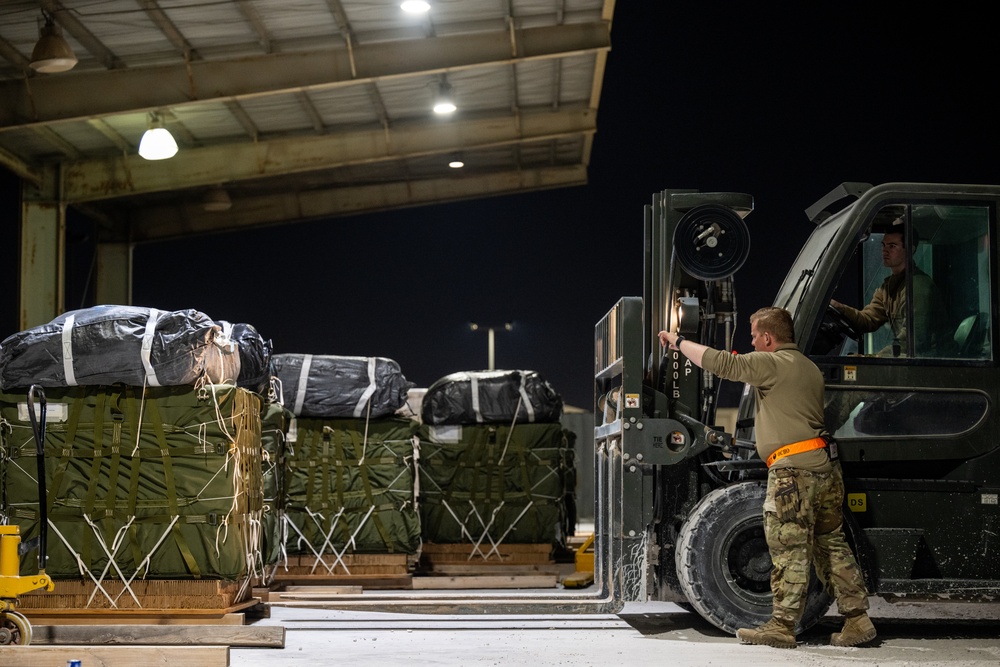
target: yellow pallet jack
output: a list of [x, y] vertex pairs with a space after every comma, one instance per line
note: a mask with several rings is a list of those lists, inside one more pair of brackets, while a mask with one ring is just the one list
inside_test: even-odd
[[[18, 595], [42, 588], [53, 592], [55, 584], [45, 572], [47, 529], [47, 496], [45, 486], [44, 446], [45, 434], [46, 406], [44, 393], [39, 385], [31, 385], [27, 397], [28, 412], [36, 445], [37, 470], [39, 493], [39, 536], [22, 543], [19, 525], [0, 525], [0, 645], [9, 644], [29, 645], [32, 637], [31, 624], [25, 616], [16, 610]], [[19, 577], [21, 556], [38, 547], [38, 574]], [[39, 415], [35, 411], [35, 394], [38, 395]]]
[[575, 556], [575, 563], [576, 571], [563, 579], [562, 583], [565, 588], [584, 588], [594, 583], [594, 534], [591, 534], [577, 550]]

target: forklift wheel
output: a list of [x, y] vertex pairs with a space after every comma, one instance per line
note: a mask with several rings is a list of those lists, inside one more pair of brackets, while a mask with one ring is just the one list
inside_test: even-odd
[[[726, 632], [733, 633], [740, 628], [760, 626], [770, 618], [772, 609], [770, 583], [771, 561], [763, 530], [762, 506], [766, 489], [764, 482], [743, 482], [714, 490], [699, 501], [679, 531], [675, 561], [680, 588], [690, 604], [705, 619]], [[807, 629], [822, 619], [832, 602], [814, 573], [811, 578], [808, 599], [798, 630]]]
[[5, 612], [0, 612], [0, 645], [14, 644], [21, 645], [26, 645], [30, 644], [32, 636], [32, 631], [30, 623], [24, 615], [16, 611], [9, 611]]

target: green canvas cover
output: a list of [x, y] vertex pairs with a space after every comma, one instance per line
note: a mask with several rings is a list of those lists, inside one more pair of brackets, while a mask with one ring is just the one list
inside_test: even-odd
[[[47, 406], [45, 460], [49, 528], [47, 573], [54, 578], [133, 579], [245, 578], [259, 561], [262, 490], [259, 396], [233, 385], [206, 385], [197, 388], [186, 386], [146, 388], [121, 385], [44, 389]], [[6, 523], [19, 523], [23, 540], [38, 535], [38, 491], [35, 446], [24, 394], [0, 394], [0, 457], [5, 459], [1, 514]], [[22, 575], [34, 572], [36, 559], [24, 558], [21, 564]]]
[[285, 485], [286, 548], [288, 554], [398, 553], [415, 554], [420, 544], [419, 515], [415, 507], [416, 422], [400, 418], [360, 419], [321, 419], [300, 417], [294, 422], [295, 439], [286, 442]]
[[289, 427], [294, 414], [278, 403], [268, 403], [263, 406], [261, 418], [262, 423], [261, 436], [263, 451], [262, 465], [263, 479], [262, 553], [263, 565], [272, 566], [279, 562], [281, 554], [284, 507], [284, 469], [285, 443]]
[[565, 430], [558, 424], [483, 424], [479, 425], [422, 426], [420, 430], [420, 510], [423, 541], [447, 544], [467, 543], [485, 545], [506, 543], [550, 544], [564, 546], [570, 519], [567, 502], [574, 492], [573, 450]]

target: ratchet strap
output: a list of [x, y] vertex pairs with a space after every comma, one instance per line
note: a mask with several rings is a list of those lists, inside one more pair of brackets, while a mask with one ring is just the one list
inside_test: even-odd
[[780, 447], [776, 450], [767, 458], [766, 464], [769, 469], [776, 461], [787, 456], [826, 447], [826, 440], [821, 437], [816, 437], [811, 439], [801, 441]]

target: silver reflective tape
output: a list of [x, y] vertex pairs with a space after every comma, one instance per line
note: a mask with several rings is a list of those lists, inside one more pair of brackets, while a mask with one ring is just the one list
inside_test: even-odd
[[[521, 372], [520, 377], [519, 391], [521, 398], [521, 402], [525, 407], [528, 414], [528, 419], [529, 423], [533, 423], [535, 420], [535, 416], [533, 406], [527, 392], [525, 384], [525, 375]], [[517, 412], [515, 409], [515, 421], [517, 416]]]
[[368, 370], [369, 384], [363, 393], [354, 410], [354, 417], [359, 418], [363, 415], [367, 402], [374, 393], [376, 389], [375, 373], [376, 365], [376, 360], [373, 356], [368, 359]]
[[296, 397], [294, 406], [292, 412], [297, 415], [300, 414], [304, 403], [308, 379], [309, 370], [311, 366], [312, 354], [304, 354], [302, 364], [296, 390]]
[[160, 386], [151, 362], [151, 349], [156, 326], [158, 320], [161, 314], [157, 309], [151, 308], [148, 317], [142, 341], [141, 352], [141, 359], [146, 372], [147, 380], [149, 386]]
[[65, 379], [67, 386], [76, 386], [77, 382], [75, 378], [73, 363], [72, 338], [72, 332], [75, 322], [75, 315], [69, 315], [64, 323], [62, 333], [62, 348]]
[[477, 423], [481, 423], [484, 421], [481, 414], [480, 407], [478, 381], [477, 376], [472, 375], [470, 379], [470, 390], [473, 408]]

